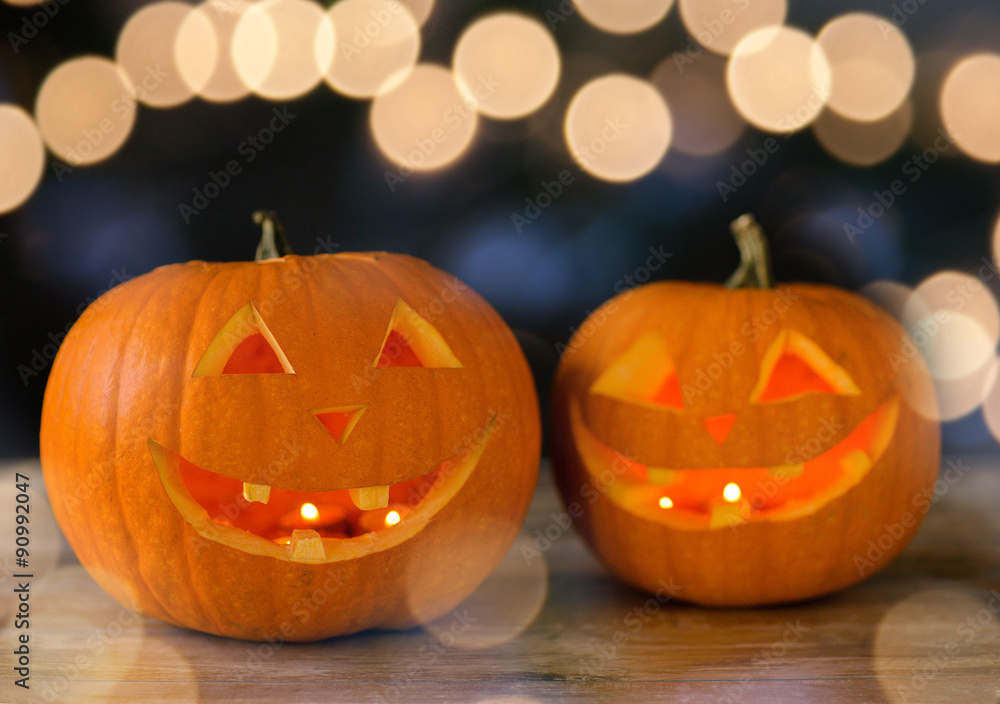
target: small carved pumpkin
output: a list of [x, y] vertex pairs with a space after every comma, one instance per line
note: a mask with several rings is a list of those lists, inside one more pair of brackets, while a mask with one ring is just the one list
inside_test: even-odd
[[64, 341], [47, 384], [41, 427], [41, 459], [56, 518], [79, 559], [106, 591], [121, 602], [162, 620], [215, 634], [257, 640], [311, 640], [373, 628], [401, 628], [430, 620], [453, 608], [477, 587], [503, 556], [518, 532], [536, 484], [540, 429], [533, 380], [513, 334], [491, 307], [464, 284], [416, 258], [388, 253], [345, 253], [302, 257], [273, 253], [257, 262], [212, 264], [199, 261], [163, 267], [115, 288], [86, 310]]
[[827, 286], [798, 284], [770, 288], [764, 239], [750, 217], [733, 223], [744, 259], [729, 287], [661, 281], [624, 292], [595, 311], [570, 342], [557, 371], [552, 407], [552, 460], [563, 499], [585, 539], [610, 570], [629, 583], [653, 591], [667, 582], [677, 586], [679, 598], [710, 605], [751, 605], [800, 600], [847, 587], [881, 568], [902, 550], [919, 527], [939, 468], [939, 426], [916, 412], [907, 400], [933, 393], [931, 379], [919, 356], [908, 358], [901, 352], [906, 334], [886, 313], [854, 294]]

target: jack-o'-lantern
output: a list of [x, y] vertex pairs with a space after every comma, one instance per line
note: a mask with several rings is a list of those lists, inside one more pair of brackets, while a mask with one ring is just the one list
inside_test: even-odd
[[594, 312], [571, 339], [557, 372], [552, 405], [553, 464], [564, 502], [587, 543], [611, 571], [635, 586], [654, 591], [666, 583], [677, 589], [677, 598], [709, 605], [753, 605], [801, 600], [844, 588], [872, 574], [893, 559], [916, 533], [938, 470], [940, 443], [938, 424], [916, 412], [907, 400], [934, 393], [922, 359], [901, 354], [907, 336], [891, 317], [858, 295], [828, 286], [797, 283], [770, 288], [765, 239], [753, 219], [746, 215], [733, 225], [744, 261], [727, 286], [661, 281], [624, 292]]
[[502, 558], [518, 532], [536, 484], [540, 435], [537, 402], [531, 374], [514, 336], [495, 311], [466, 285], [419, 259], [385, 252], [277, 256], [271, 220], [264, 219], [266, 245], [253, 263], [192, 262], [163, 267], [124, 283], [90, 305], [70, 331], [56, 357], [46, 391], [41, 428], [41, 458], [55, 516], [80, 561], [110, 595], [150, 616], [209, 633], [255, 640], [311, 640], [373, 628], [401, 628], [428, 621], [453, 608], [476, 588]]

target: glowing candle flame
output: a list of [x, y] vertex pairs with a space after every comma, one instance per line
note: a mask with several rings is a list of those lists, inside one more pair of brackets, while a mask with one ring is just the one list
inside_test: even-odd
[[400, 515], [397, 511], [393, 510], [388, 512], [385, 518], [385, 526], [391, 526], [397, 524], [401, 519]]
[[659, 506], [664, 509], [669, 509], [673, 507], [673, 502], [668, 496], [664, 496], [659, 499]]
[[737, 484], [733, 483], [729, 483], [724, 487], [723, 496], [726, 501], [732, 503], [738, 501], [741, 496], [741, 491]]
[[303, 518], [307, 520], [314, 520], [318, 518], [319, 512], [316, 506], [311, 503], [306, 503], [301, 506], [300, 511]]

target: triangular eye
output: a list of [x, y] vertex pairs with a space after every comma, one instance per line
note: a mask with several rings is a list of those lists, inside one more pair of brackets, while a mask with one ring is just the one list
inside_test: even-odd
[[415, 367], [438, 368], [462, 368], [462, 365], [436, 328], [401, 299], [397, 299], [382, 343], [373, 363], [373, 367]]
[[591, 386], [590, 392], [633, 403], [659, 408], [683, 409], [683, 396], [674, 366], [668, 354], [666, 341], [661, 331], [655, 328], [641, 336], [609, 365]]
[[859, 395], [860, 391], [848, 373], [838, 365], [814, 342], [795, 330], [782, 330], [765, 353], [759, 380], [751, 395], [751, 403], [771, 403], [814, 393], [846, 395]]
[[269, 374], [294, 373], [293, 369], [252, 303], [248, 302], [229, 319], [209, 345], [194, 371], [194, 377], [228, 374]]

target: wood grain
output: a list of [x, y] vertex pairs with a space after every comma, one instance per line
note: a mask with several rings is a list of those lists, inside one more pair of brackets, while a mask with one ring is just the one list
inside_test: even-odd
[[0, 466], [3, 531], [0, 558], [12, 566], [13, 471], [31, 475], [33, 521], [37, 521], [31, 592], [31, 690], [13, 687], [12, 654], [20, 630], [13, 628], [15, 580], [5, 576], [0, 593], [0, 702], [100, 702], [106, 704], [145, 702], [521, 702], [707, 702], [755, 704], [764, 702], [997, 704], [1000, 700], [1000, 612], [1000, 581], [1000, 463], [994, 458], [960, 459], [969, 468], [954, 485], [945, 485], [915, 541], [892, 566], [861, 585], [828, 598], [781, 608], [710, 610], [652, 597], [623, 585], [604, 572], [575, 534], [560, 527], [561, 508], [546, 467], [520, 541], [480, 592], [429, 627], [402, 632], [373, 632], [311, 644], [257, 644], [206, 636], [135, 615], [106, 596], [80, 566], [45, 515], [40, 468], [32, 462]]

